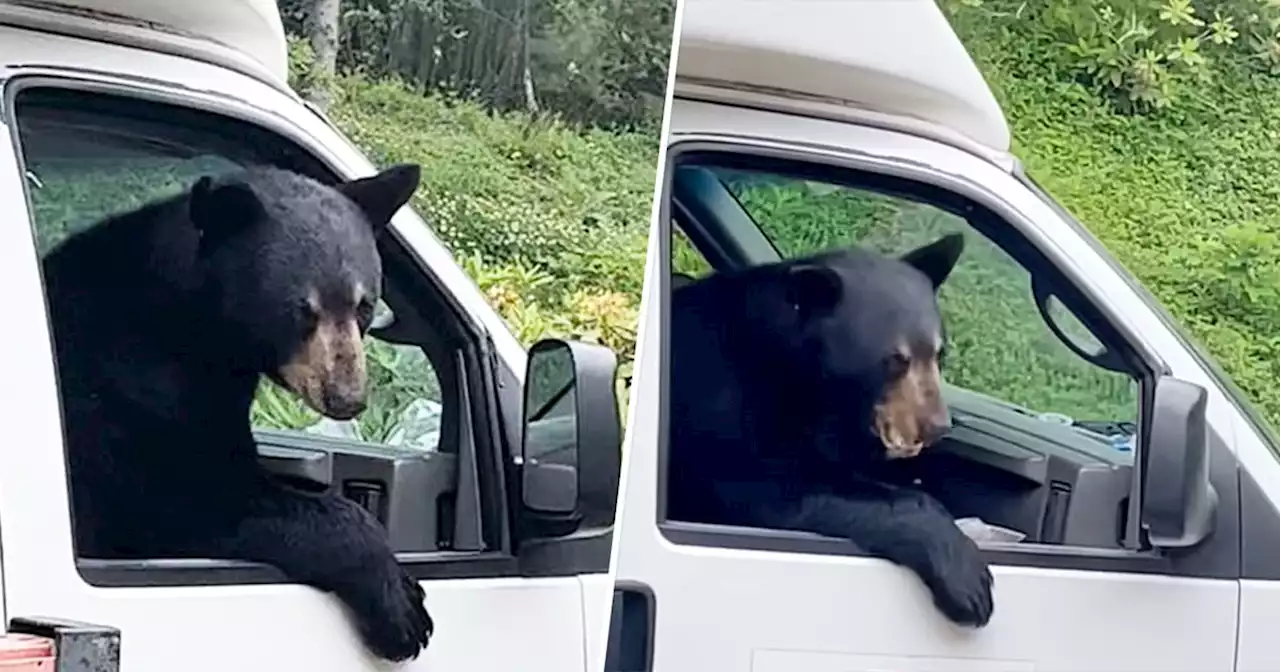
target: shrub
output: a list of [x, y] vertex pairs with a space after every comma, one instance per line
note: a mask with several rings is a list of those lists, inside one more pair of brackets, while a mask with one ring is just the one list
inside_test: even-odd
[[350, 75], [337, 81], [338, 94], [329, 116], [379, 164], [410, 160], [424, 165], [422, 184], [413, 205], [452, 251], [524, 345], [552, 336], [605, 344], [620, 357], [619, 396], [625, 407], [626, 395], [622, 380], [629, 375], [634, 351], [657, 151], [655, 134], [583, 130], [552, 120], [519, 113], [494, 114], [473, 103], [422, 95], [395, 81], [372, 82]]
[[1273, 74], [1280, 73], [1280, 3], [1270, 0], [946, 0], [943, 5], [956, 17], [977, 13], [985, 20], [1000, 22], [1026, 34], [1033, 26], [1043, 55], [1127, 112], [1145, 112], [1170, 106], [1182, 95], [1194, 95], [1201, 83], [1222, 75], [1221, 64], [1247, 62]]
[[413, 204], [458, 256], [479, 255], [492, 265], [536, 262], [572, 289], [590, 286], [639, 294], [657, 150], [654, 135], [617, 134], [599, 130], [579, 131], [559, 123], [516, 113], [493, 115], [474, 104], [421, 96], [394, 82], [369, 83], [353, 76], [341, 79], [342, 92], [330, 114], [341, 128], [378, 162], [415, 161], [425, 165], [423, 184]]
[[[1258, 54], [1217, 58], [1212, 77], [1186, 80], [1178, 104], [1149, 115], [1135, 116], [1118, 112], [1110, 95], [1063, 66], [1058, 33], [1031, 14], [995, 16], [983, 13], [1008, 6], [988, 0], [979, 8], [951, 6], [953, 24], [999, 98], [1013, 131], [1014, 149], [1032, 175], [1079, 218], [1209, 351], [1273, 423], [1280, 419], [1280, 327], [1277, 267], [1280, 263], [1280, 148], [1274, 129], [1280, 128], [1280, 89]], [[1259, 9], [1251, 31], [1260, 41], [1270, 29], [1277, 2], [1218, 2], [1240, 18], [1252, 7]], [[1211, 16], [1202, 3], [1192, 3], [1199, 16]], [[1093, 0], [1076, 4], [1098, 7], [1109, 3]]]

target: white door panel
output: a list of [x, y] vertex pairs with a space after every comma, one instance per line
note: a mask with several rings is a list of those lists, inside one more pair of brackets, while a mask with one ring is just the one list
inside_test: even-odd
[[848, 654], [770, 650], [756, 650], [752, 658], [752, 672], [789, 672], [800, 669], [811, 672], [1030, 672], [1035, 669], [1034, 664], [1026, 661], [995, 660], [987, 658], [947, 658], [931, 656], [904, 656]]
[[1245, 580], [1241, 583], [1239, 621], [1240, 626], [1236, 672], [1273, 672], [1280, 669], [1280, 647], [1277, 643], [1276, 623], [1280, 623], [1280, 582], [1272, 581]]
[[792, 670], [1059, 670], [1066, 672], [1137, 670], [1198, 672], [1233, 669], [1238, 586], [1235, 582], [1146, 575], [994, 566], [996, 613], [987, 628], [970, 630], [954, 626], [937, 612], [921, 582], [908, 571], [881, 560], [718, 549], [690, 549], [668, 546], [661, 572], [645, 572], [657, 599], [655, 670], [719, 669], [758, 672]]
[[578, 576], [581, 585], [583, 622], [582, 626], [585, 670], [589, 672], [600, 672], [603, 668], [605, 658], [608, 635], [613, 580], [611, 574], [604, 573]]
[[[137, 672], [224, 672], [228, 670], [306, 670], [310, 672], [349, 672], [387, 669], [388, 665], [366, 653], [336, 599], [299, 585], [84, 589], [71, 592], [43, 590], [37, 581], [10, 593], [11, 614], [50, 615], [117, 627], [121, 632], [121, 669]], [[474, 670], [478, 672], [577, 672], [584, 671], [582, 593], [577, 577], [546, 579], [512, 578], [423, 581], [429, 607], [436, 624], [436, 636], [418, 660], [397, 669], [407, 670]]]

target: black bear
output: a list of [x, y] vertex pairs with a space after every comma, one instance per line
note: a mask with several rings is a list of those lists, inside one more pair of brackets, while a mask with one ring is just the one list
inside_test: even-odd
[[366, 372], [362, 343], [383, 285], [376, 237], [420, 183], [419, 166], [398, 164], [374, 176], [329, 187], [307, 177], [274, 168], [254, 167], [216, 178], [202, 177], [186, 192], [110, 218], [64, 241], [42, 261], [63, 403], [77, 552], [80, 556], [111, 559], [174, 558], [238, 559], [272, 564], [291, 580], [333, 593], [347, 606], [365, 643], [374, 654], [395, 661], [416, 657], [434, 630], [420, 585], [398, 565], [380, 524], [361, 507], [339, 496], [296, 491], [272, 479], [258, 463], [249, 410], [261, 375], [271, 376], [323, 415], [342, 420], [356, 416], [365, 404]]
[[891, 459], [912, 457], [950, 428], [950, 416], [940, 393], [940, 367], [946, 339], [935, 295], [963, 251], [963, 236], [953, 233], [895, 259], [854, 247], [710, 276], [675, 289], [671, 298], [669, 518], [688, 521], [806, 531], [849, 539], [864, 551], [907, 567], [921, 577], [944, 615], [962, 625], [983, 626], [992, 615], [992, 577], [974, 542], [964, 535], [941, 504], [924, 492], [892, 485], [876, 478], [877, 467]]

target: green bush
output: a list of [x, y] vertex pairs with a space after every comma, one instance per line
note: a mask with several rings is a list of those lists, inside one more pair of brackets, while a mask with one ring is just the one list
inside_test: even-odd
[[1196, 95], [1201, 84], [1219, 77], [1234, 64], [1247, 63], [1273, 74], [1280, 73], [1280, 4], [1272, 0], [945, 0], [943, 4], [954, 16], [978, 15], [985, 21], [1008, 26], [1023, 34], [1034, 31], [1042, 58], [1048, 58], [1094, 91], [1114, 102], [1122, 112], [1143, 112], [1166, 107], [1183, 96]]
[[491, 114], [477, 105], [421, 96], [394, 82], [370, 83], [354, 76], [340, 79], [340, 93], [329, 116], [377, 162], [413, 161], [424, 164], [423, 183], [413, 204], [455, 253], [462, 256], [478, 255], [491, 265], [538, 264], [549, 271], [567, 293], [587, 286], [640, 295], [657, 148], [654, 134], [617, 134], [599, 130], [580, 131], [563, 124], [520, 114]]
[[[674, 0], [343, 0], [339, 35], [338, 70], [377, 79], [393, 74], [411, 83], [414, 88], [432, 94], [468, 100], [496, 110], [529, 109], [531, 98], [540, 111], [581, 125], [625, 129], [647, 129], [655, 133], [660, 128], [675, 6]], [[303, 34], [307, 0], [277, 0], [288, 33]]]
[[329, 112], [336, 124], [380, 165], [407, 160], [424, 165], [422, 184], [412, 202], [526, 346], [545, 337], [570, 338], [607, 345], [618, 355], [621, 368], [619, 394], [625, 404], [621, 378], [629, 374], [634, 351], [657, 152], [656, 134], [621, 133], [581, 128], [520, 113], [494, 114], [473, 103], [424, 96], [394, 81], [372, 82], [352, 75], [338, 79], [336, 100]]
[[[1280, 279], [1280, 117], [1280, 85], [1267, 69], [1255, 67], [1260, 58], [1218, 59], [1212, 77], [1186, 81], [1177, 105], [1139, 116], [1117, 112], [1110, 95], [1077, 78], [1051, 24], [1037, 22], [1032, 15], [994, 17], [988, 13], [997, 3], [988, 0], [983, 7], [953, 7], [952, 22], [1001, 102], [1012, 127], [1015, 153], [1025, 162], [1029, 173], [1077, 216], [1209, 351], [1274, 424], [1280, 417]], [[1222, 2], [1236, 8], [1265, 4], [1273, 12], [1277, 3]], [[1080, 5], [1106, 4], [1098, 0]]]

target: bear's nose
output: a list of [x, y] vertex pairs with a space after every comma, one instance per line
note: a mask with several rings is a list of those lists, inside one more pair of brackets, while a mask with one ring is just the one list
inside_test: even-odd
[[356, 395], [344, 394], [339, 390], [331, 387], [324, 390], [323, 397], [324, 407], [327, 415], [336, 420], [348, 420], [360, 414], [366, 408], [366, 402], [363, 395]]
[[948, 433], [952, 426], [951, 418], [949, 413], [945, 406], [938, 411], [930, 415], [928, 419], [923, 423], [921, 435], [923, 443], [927, 445], [935, 442], [940, 439]]

